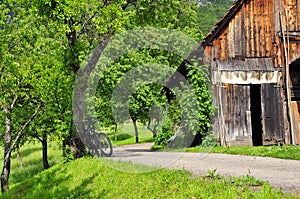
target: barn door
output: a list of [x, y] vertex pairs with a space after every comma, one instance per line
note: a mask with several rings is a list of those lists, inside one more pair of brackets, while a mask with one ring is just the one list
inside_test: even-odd
[[291, 107], [293, 123], [294, 133], [294, 137], [292, 139], [294, 140], [294, 144], [299, 145], [300, 143], [300, 101], [292, 101], [291, 103]]
[[291, 110], [290, 110], [292, 114], [291, 116], [293, 121], [292, 123], [293, 127], [293, 136], [292, 134], [293, 143], [299, 145], [300, 143], [300, 69], [299, 71], [300, 63], [300, 59], [295, 60], [290, 66], [291, 90]]
[[283, 110], [282, 107], [282, 100], [280, 94], [280, 87], [275, 84], [262, 84], [261, 86], [262, 104], [262, 112], [263, 134], [263, 145], [273, 144], [278, 142], [283, 141], [284, 137]]

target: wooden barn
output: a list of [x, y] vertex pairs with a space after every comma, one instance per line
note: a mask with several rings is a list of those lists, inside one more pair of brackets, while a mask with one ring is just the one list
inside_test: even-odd
[[[202, 41], [194, 53], [198, 53], [203, 59], [204, 64], [210, 65], [213, 88], [213, 102], [217, 109], [214, 119], [214, 130], [222, 145], [226, 146], [237, 145], [267, 145], [280, 143], [287, 144], [300, 144], [300, 0], [237, 0], [223, 17]], [[183, 69], [187, 61], [180, 66], [179, 71]]]

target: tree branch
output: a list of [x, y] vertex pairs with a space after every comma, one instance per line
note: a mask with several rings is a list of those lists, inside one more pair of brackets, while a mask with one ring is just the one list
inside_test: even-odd
[[39, 104], [37, 108], [36, 108], [34, 113], [32, 115], [22, 127], [18, 130], [16, 134], [17, 134], [16, 138], [10, 148], [7, 154], [6, 153], [7, 158], [6, 156], [7, 159], [9, 155], [14, 148], [15, 146], [19, 141], [21, 137], [23, 132], [30, 124], [34, 119], [43, 105], [41, 104]]
[[151, 126], [151, 120], [149, 120], [148, 123], [147, 127], [149, 131], [150, 130], [152, 133], [154, 129], [151, 129], [150, 124]]
[[39, 136], [35, 135], [32, 136], [32, 137], [38, 139], [41, 143], [42, 141], [42, 140]]
[[4, 64], [2, 64], [0, 71], [0, 79], [1, 79], [3, 71], [4, 71]]
[[77, 41], [84, 32], [85, 34], [85, 28], [86, 24], [87, 24], [96, 16], [97, 12], [95, 13], [88, 19], [87, 20], [82, 26], [82, 28], [80, 32], [78, 34], [76, 38]]
[[16, 95], [13, 100], [13, 101], [10, 106], [10, 111], [12, 111], [17, 101], [18, 97], [18, 95]]
[[9, 112], [9, 111], [6, 107], [4, 103], [3, 102], [1, 106], [3, 109], [5, 114], [8, 114]]

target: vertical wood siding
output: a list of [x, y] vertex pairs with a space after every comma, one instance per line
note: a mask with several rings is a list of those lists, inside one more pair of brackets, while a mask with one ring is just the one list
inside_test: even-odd
[[[244, 0], [239, 8], [229, 20], [224, 20], [226, 23], [216, 36], [209, 40], [205, 46], [204, 55], [204, 59], [205, 64], [210, 64], [213, 70], [221, 72], [224, 71], [282, 71], [282, 78], [274, 84], [261, 84], [263, 139], [264, 144], [281, 139], [288, 136], [285, 130], [287, 127], [287, 116], [284, 99], [285, 99], [285, 63], [289, 65], [300, 58], [300, 0]], [[250, 85], [244, 84], [226, 84], [222, 82], [213, 86], [213, 92], [214, 104], [219, 107], [218, 111], [222, 108], [222, 115], [223, 121], [219, 117], [215, 121], [215, 127], [223, 140], [230, 142], [236, 140], [240, 136], [251, 136], [251, 122], [250, 101]], [[294, 100], [292, 103], [292, 111], [296, 134], [294, 139], [297, 139], [296, 144], [300, 144], [300, 101]], [[226, 127], [221, 127], [223, 122]], [[285, 39], [286, 43], [282, 43]], [[300, 63], [298, 67], [300, 71]]]
[[[212, 42], [212, 48], [205, 48], [205, 59], [211, 61], [214, 59], [223, 61], [230, 59], [257, 58], [264, 57], [272, 58], [274, 63], [274, 67], [282, 67], [283, 61], [282, 38], [281, 31], [299, 33], [300, 29], [300, 15], [299, 11], [300, 7], [300, 0], [253, 0], [249, 1], [246, 0], [239, 11], [235, 14], [234, 18], [229, 21], [226, 27]], [[288, 52], [289, 54], [289, 64], [300, 57], [300, 35], [294, 41], [291, 36], [286, 40], [289, 40]], [[280, 13], [282, 16], [282, 20], [283, 24], [280, 23]]]

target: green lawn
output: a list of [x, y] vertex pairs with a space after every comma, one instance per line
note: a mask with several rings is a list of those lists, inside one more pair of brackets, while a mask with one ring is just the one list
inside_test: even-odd
[[[285, 195], [280, 191], [273, 190], [269, 185], [265, 183], [261, 186], [262, 182], [250, 176], [240, 177], [234, 177], [226, 179], [217, 174], [216, 171], [209, 171], [205, 177], [201, 178], [190, 178], [190, 173], [186, 171], [172, 171], [163, 169], [152, 172], [142, 173], [127, 173], [112, 169], [107, 163], [114, 164], [123, 167], [129, 167], [135, 169], [144, 169], [145, 166], [119, 162], [111, 162], [111, 160], [99, 159], [88, 157], [62, 164], [61, 152], [55, 144], [51, 146], [49, 152], [49, 157], [52, 168], [42, 171], [41, 152], [39, 145], [28, 144], [21, 149], [24, 163], [24, 169], [19, 169], [19, 163], [16, 159], [16, 155], [13, 153], [12, 171], [10, 181], [10, 190], [4, 195], [0, 194], [0, 198], [102, 198], [202, 198], [296, 198], [289, 195]], [[253, 185], [258, 186], [258, 190], [253, 191]], [[1, 163], [4, 160], [0, 158]]]
[[[275, 145], [273, 146], [240, 146], [224, 147], [218, 146], [207, 149], [207, 151], [211, 152], [212, 153], [219, 153], [234, 154], [249, 155], [254, 156], [271, 157], [276, 158], [287, 159], [300, 160], [300, 146], [285, 145], [281, 146]], [[195, 147], [193, 148], [189, 148], [185, 150], [188, 152], [198, 152], [202, 150], [206, 150], [200, 147]]]
[[[126, 123], [123, 125], [119, 126], [117, 131], [116, 133], [109, 129], [104, 129], [105, 133], [109, 136], [114, 146], [131, 144], [135, 144], [135, 132], [132, 123]], [[147, 129], [145, 129], [143, 125], [140, 123], [138, 123], [138, 127], [139, 143], [150, 142], [154, 142], [153, 136], [152, 132]]]
[[[19, 161], [15, 152], [12, 154], [11, 169], [12, 170], [9, 181], [10, 185], [14, 186], [13, 185], [18, 183], [22, 181], [27, 178], [29, 178], [42, 171], [43, 171], [42, 156], [42, 147], [40, 143], [27, 143], [20, 150], [24, 168], [22, 169], [21, 170]], [[49, 160], [49, 166], [53, 166], [61, 162], [62, 162], [62, 155], [61, 157], [62, 152], [61, 152], [56, 144], [49, 144], [48, 154]], [[1, 148], [0, 164], [1, 170], [2, 172], [3, 162], [3, 148]]]

